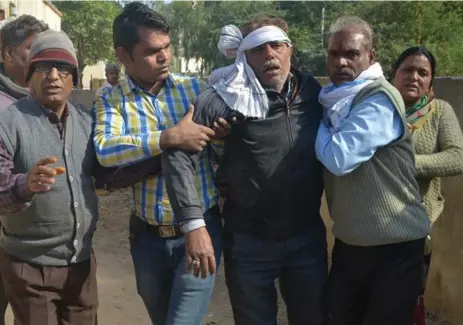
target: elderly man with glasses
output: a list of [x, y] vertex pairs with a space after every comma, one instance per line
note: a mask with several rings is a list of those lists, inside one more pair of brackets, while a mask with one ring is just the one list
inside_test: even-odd
[[[74, 86], [78, 81], [78, 62], [73, 44], [65, 33], [47, 30], [36, 37], [31, 46], [26, 66], [26, 81], [30, 86], [29, 95], [0, 111], [0, 212], [2, 224], [0, 240], [0, 266], [6, 294], [12, 308], [16, 322], [20, 325], [96, 324], [98, 301], [96, 279], [96, 263], [92, 247], [92, 240], [98, 217], [98, 200], [94, 190], [94, 175], [105, 175], [105, 171], [97, 163], [91, 135], [92, 122], [90, 110], [71, 104], [68, 99]], [[130, 176], [135, 182], [138, 177], [149, 177], [145, 164], [131, 167], [138, 170]], [[116, 174], [119, 179], [124, 176], [126, 169]], [[149, 167], [154, 169], [152, 160]]]

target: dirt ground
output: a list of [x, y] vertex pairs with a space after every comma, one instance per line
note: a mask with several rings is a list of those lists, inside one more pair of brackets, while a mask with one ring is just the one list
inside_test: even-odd
[[[96, 255], [98, 263], [98, 280], [100, 305], [99, 312], [99, 324], [106, 325], [146, 325], [150, 324], [148, 316], [141, 300], [137, 294], [131, 257], [129, 252], [128, 235], [128, 222], [132, 199], [129, 191], [114, 192], [109, 195], [100, 197], [100, 207], [101, 217], [96, 235], [94, 240]], [[220, 269], [217, 276], [215, 291], [203, 324], [208, 325], [234, 325], [226, 287], [224, 281], [224, 271]], [[284, 305], [279, 299], [279, 325], [286, 325]], [[448, 323], [438, 322], [434, 320], [427, 325], [451, 325]], [[11, 311], [8, 311], [8, 324], [13, 325]]]
[[[136, 292], [135, 281], [132, 262], [129, 251], [128, 234], [128, 219], [132, 198], [129, 191], [112, 192], [109, 196], [100, 197], [100, 206], [101, 218], [98, 230], [95, 236], [95, 248], [97, 256], [100, 305], [99, 316], [99, 323], [105, 325], [136, 325], [149, 324], [149, 319], [142, 302]], [[224, 273], [221, 268], [218, 273], [214, 295], [204, 320], [204, 325], [233, 325], [232, 313], [224, 280]]]

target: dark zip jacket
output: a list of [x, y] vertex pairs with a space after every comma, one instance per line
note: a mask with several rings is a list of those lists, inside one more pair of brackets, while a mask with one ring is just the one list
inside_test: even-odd
[[[239, 120], [225, 140], [225, 151], [217, 174], [218, 182], [227, 186], [228, 194], [223, 213], [225, 220], [233, 229], [284, 237], [310, 229], [325, 229], [319, 213], [323, 188], [323, 168], [315, 154], [315, 143], [317, 132], [322, 115], [322, 107], [317, 100], [321, 85], [310, 75], [293, 70], [297, 83], [295, 94], [289, 99], [272, 90], [267, 90], [270, 105], [268, 117], [264, 119], [243, 118], [240, 114], [230, 109], [213, 89], [208, 89], [197, 98], [193, 120], [197, 123], [210, 127], [220, 117], [230, 120], [233, 116], [237, 116]], [[201, 154], [172, 149], [163, 152], [163, 172], [170, 201], [176, 218], [181, 222], [202, 218], [203, 214], [195, 183], [195, 171]]]

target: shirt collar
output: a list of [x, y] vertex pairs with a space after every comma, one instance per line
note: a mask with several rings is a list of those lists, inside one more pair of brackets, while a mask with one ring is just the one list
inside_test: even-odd
[[[297, 84], [297, 80], [295, 75], [294, 74], [290, 72], [285, 82], [282, 90], [280, 93], [282, 97], [284, 97], [288, 99], [292, 98], [293, 93], [294, 89]], [[275, 92], [277, 91], [271, 88], [263, 88], [267, 91]]]
[[287, 84], [285, 85], [286, 91], [286, 98], [288, 99], [292, 98], [293, 93], [295, 85], [296, 85], [296, 77], [290, 71], [290, 73], [287, 80]]
[[[120, 83], [120, 85], [124, 95], [128, 95], [133, 92], [146, 92], [146, 91], [136, 84], [136, 83], [131, 77], [126, 74], [124, 78]], [[179, 79], [175, 74], [169, 73], [167, 78], [163, 86], [163, 87], [172, 88], [176, 87], [178, 85]]]
[[[51, 110], [52, 109], [47, 108], [42, 105], [29, 93], [27, 96], [29, 100], [30, 100], [34, 101], [39, 108], [45, 113], [49, 120], [53, 123], [58, 123], [60, 120], [56, 114], [56, 113]], [[69, 107], [67, 103], [66, 106], [62, 116], [61, 117], [61, 121], [64, 121], [69, 115]]]

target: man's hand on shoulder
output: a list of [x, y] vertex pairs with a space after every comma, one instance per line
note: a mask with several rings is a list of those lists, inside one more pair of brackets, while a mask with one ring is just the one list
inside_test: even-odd
[[[213, 131], [215, 132], [214, 139], [217, 140], [221, 139], [225, 137], [230, 133], [232, 125], [223, 118], [219, 118], [218, 120], [213, 123]], [[233, 124], [237, 123], [237, 119], [238, 118], [234, 117], [231, 119], [231, 123]]]
[[190, 104], [190, 110], [177, 125], [162, 132], [160, 140], [160, 145], [161, 149], [177, 148], [182, 150], [198, 152], [203, 150], [211, 139], [216, 134], [213, 130], [205, 126], [195, 123], [193, 120], [194, 107]]

